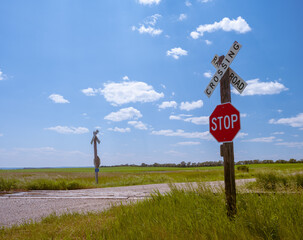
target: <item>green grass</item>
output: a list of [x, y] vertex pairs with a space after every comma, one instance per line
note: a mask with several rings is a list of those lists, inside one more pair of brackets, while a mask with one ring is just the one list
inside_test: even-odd
[[269, 172], [263, 172], [256, 175], [256, 182], [252, 183], [249, 184], [250, 189], [266, 191], [293, 191], [302, 190], [303, 188], [303, 172], [296, 173], [292, 174], [278, 173], [280, 172], [271, 171], [267, 171]]
[[[134, 167], [128, 166], [126, 167], [104, 167], [100, 168], [100, 172], [126, 172], [130, 173], [139, 172], [160, 171], [180, 171], [189, 170], [187, 171], [196, 170], [200, 170], [220, 169], [224, 168], [222, 166], [206, 167], [199, 167], [191, 168], [183, 167], [185, 168], [179, 167]], [[32, 169], [21, 169], [5, 170], [1, 170], [0, 168], [0, 173], [3, 172], [18, 172], [22, 173], [31, 172], [49, 172], [47, 173], [56, 172], [94, 172], [94, 168], [34, 168]]]
[[[204, 170], [223, 169], [223, 166], [199, 167], [189, 167], [191, 168], [183, 167], [185, 168], [177, 167], [134, 167], [129, 166], [125, 167], [104, 167], [100, 168], [100, 172], [126, 172], [131, 173], [138, 172], [161, 171], [185, 171], [200, 170]], [[0, 173], [10, 172], [15, 173], [30, 173], [35, 172], [33, 173], [45, 172], [49, 173], [56, 172], [70, 172], [81, 173], [90, 172], [88, 173], [94, 172], [94, 168], [83, 168], [42, 168], [24, 169], [20, 169], [6, 170], [0, 169]], [[286, 170], [294, 170], [299, 169], [303, 170], [303, 163], [277, 163], [273, 164], [255, 164], [245, 165], [252, 169], [263, 169]]]
[[198, 189], [187, 191], [174, 189], [169, 193], [163, 195], [156, 193], [151, 198], [138, 203], [124, 206], [116, 206], [105, 212], [99, 213], [77, 214], [66, 214], [62, 216], [52, 215], [44, 219], [39, 223], [26, 224], [0, 230], [0, 239], [7, 239], [126, 239], [242, 239], [302, 239], [303, 233], [302, 223], [303, 219], [303, 195], [301, 191], [296, 194], [283, 194], [279, 193], [258, 195], [254, 194], [237, 194], [238, 215], [231, 221], [226, 214], [224, 193], [220, 192], [215, 194], [201, 185]]
[[16, 183], [17, 181], [13, 179], [8, 179], [0, 178], [0, 191], [8, 191], [12, 189], [16, 188]]
[[[162, 183], [191, 182], [212, 181], [223, 180], [223, 166], [217, 167], [182, 168], [172, 167], [106, 167], [100, 169], [99, 178], [99, 185], [95, 184], [94, 168], [62, 168], [38, 169], [0, 170], [0, 191], [6, 191], [15, 190], [19, 191], [39, 189], [58, 190], [84, 188], [107, 187], [123, 186], [149, 184]], [[250, 172], [244, 172], [236, 168], [235, 173], [237, 179], [244, 178], [253, 178], [262, 172], [271, 171], [287, 174], [303, 171], [303, 163], [296, 163], [294, 164], [260, 164], [248, 165]]]

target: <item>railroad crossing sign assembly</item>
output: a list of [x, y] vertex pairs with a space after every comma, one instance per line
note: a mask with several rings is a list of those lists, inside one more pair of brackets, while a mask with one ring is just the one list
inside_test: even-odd
[[239, 131], [240, 129], [240, 114], [238, 110], [230, 103], [224, 103], [226, 104], [217, 105], [217, 106], [209, 118], [209, 126], [210, 132], [218, 142], [231, 142]]
[[229, 50], [226, 56], [221, 56], [215, 55], [211, 62], [217, 70], [205, 90], [205, 94], [210, 97], [220, 81], [220, 91], [221, 105], [217, 106], [209, 118], [209, 128], [210, 132], [218, 142], [223, 142], [220, 147], [220, 154], [224, 160], [224, 177], [226, 201], [227, 213], [228, 217], [232, 217], [237, 213], [236, 204], [236, 192], [234, 166], [234, 153], [233, 140], [240, 129], [240, 114], [238, 110], [231, 105], [231, 99], [230, 82], [235, 88], [241, 94], [247, 85], [245, 81], [229, 67], [232, 62], [241, 48], [243, 46], [236, 41], [235, 41]]

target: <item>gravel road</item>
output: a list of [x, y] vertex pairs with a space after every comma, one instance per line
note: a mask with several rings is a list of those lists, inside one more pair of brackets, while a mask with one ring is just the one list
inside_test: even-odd
[[[157, 190], [161, 193], [164, 193], [170, 191], [169, 184], [153, 184], [151, 185], [143, 185], [120, 187], [89, 189], [59, 191], [49, 190], [21, 192], [10, 194], [0, 195], [0, 227], [8, 227], [13, 225], [31, 221], [38, 221], [52, 213], [56, 213], [58, 215], [68, 212], [83, 212], [102, 211], [109, 208], [115, 204], [124, 204], [140, 200], [149, 197], [151, 193]], [[206, 184], [214, 188], [225, 185], [223, 181], [218, 181], [214, 182], [206, 182]], [[237, 187], [238, 186], [248, 182], [256, 181], [253, 179], [236, 180]], [[183, 183], [176, 184], [176, 186], [180, 188], [186, 188], [187, 184]], [[196, 183], [192, 183], [193, 187], [195, 187]]]

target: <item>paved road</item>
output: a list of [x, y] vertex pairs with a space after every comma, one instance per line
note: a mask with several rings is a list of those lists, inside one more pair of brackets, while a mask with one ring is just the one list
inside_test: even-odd
[[[171, 190], [168, 184], [153, 184], [151, 185], [142, 185], [122, 187], [103, 188], [59, 191], [51, 190], [34, 191], [0, 195], [0, 225], [5, 227], [30, 221], [38, 221], [52, 213], [60, 214], [68, 212], [79, 212], [102, 211], [116, 204], [124, 204], [140, 200], [149, 197], [151, 193], [157, 190], [162, 194]], [[214, 188], [225, 185], [223, 181], [219, 181], [215, 182], [207, 182], [206, 184]], [[236, 180], [237, 186], [255, 180], [253, 179], [248, 179], [246, 180]], [[184, 183], [177, 183], [176, 186], [180, 188], [186, 188], [188, 185]], [[196, 187], [195, 182], [191, 186]]]

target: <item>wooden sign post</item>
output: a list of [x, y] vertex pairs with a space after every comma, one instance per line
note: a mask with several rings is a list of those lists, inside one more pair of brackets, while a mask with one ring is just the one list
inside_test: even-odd
[[[247, 85], [247, 83], [234, 72], [229, 66], [232, 62], [242, 46], [237, 42], [235, 41], [228, 52], [226, 56], [218, 57], [216, 54], [211, 63], [216, 67], [217, 70], [204, 92], [209, 97], [211, 96], [217, 85], [220, 81], [220, 90], [221, 104], [227, 103], [231, 103], [231, 97], [230, 82], [241, 94]], [[225, 191], [226, 199], [227, 215], [230, 217], [234, 216], [237, 212], [236, 207], [236, 188], [235, 183], [234, 160], [234, 153], [233, 142], [232, 141], [228, 142], [224, 142], [220, 147], [220, 154], [224, 159], [224, 175]]]
[[98, 139], [97, 134], [100, 132], [97, 130], [93, 132], [93, 137], [91, 141], [91, 144], [94, 144], [94, 157], [95, 173], [95, 180], [97, 185], [98, 183], [98, 175], [100, 163], [100, 159], [97, 154], [97, 141], [99, 145], [100, 144], [100, 140]]
[[[235, 184], [234, 161], [234, 153], [233, 142], [227, 142], [220, 145], [220, 154], [222, 158], [223, 156], [224, 162], [224, 175], [225, 189], [226, 201], [228, 216], [234, 216], [236, 213], [236, 188]], [[225, 74], [222, 78], [220, 84], [220, 88], [221, 104], [229, 102], [231, 102], [231, 95], [229, 75], [229, 70], [227, 70]]]

